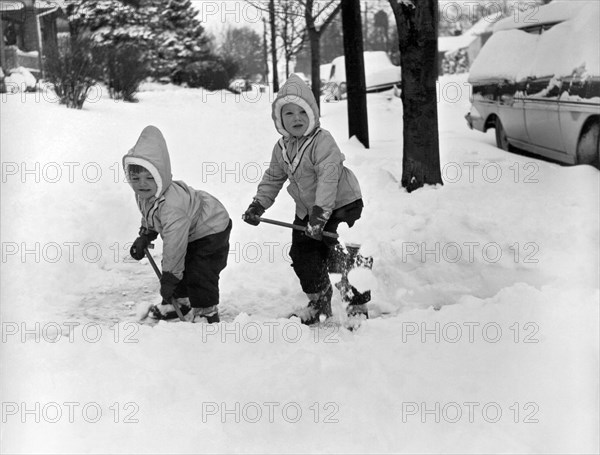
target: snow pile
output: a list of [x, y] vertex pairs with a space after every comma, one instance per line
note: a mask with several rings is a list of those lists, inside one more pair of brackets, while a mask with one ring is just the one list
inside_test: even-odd
[[37, 83], [36, 79], [29, 70], [23, 67], [18, 67], [10, 70], [9, 74], [4, 78], [4, 84], [6, 85], [8, 93], [16, 93], [22, 91], [26, 91], [35, 89]]
[[[596, 2], [570, 2], [568, 6], [559, 2], [561, 15], [555, 9], [556, 15], [547, 16], [553, 18], [561, 17], [564, 21], [554, 26], [540, 35], [499, 26], [486, 43], [472, 65], [469, 80], [471, 82], [483, 82], [493, 80], [505, 80], [511, 82], [517, 82], [527, 78], [579, 76], [600, 76], [600, 29], [597, 24], [600, 17], [600, 4]], [[509, 22], [513, 28], [519, 25], [524, 27], [541, 23], [541, 19], [536, 16], [534, 21], [521, 23]], [[554, 7], [554, 2], [539, 9], [540, 15], [548, 8]]]
[[[239, 219], [253, 195], [277, 136], [269, 116], [272, 94], [256, 91], [237, 95], [199, 90], [156, 90], [140, 93], [140, 103], [126, 104], [102, 98], [76, 112], [33, 95], [5, 95], [2, 101], [2, 271], [0, 287], [2, 327], [2, 453], [329, 453], [500, 453], [589, 453], [598, 451], [598, 326], [599, 172], [589, 166], [566, 167], [497, 150], [492, 135], [468, 130], [462, 117], [469, 107], [465, 77], [440, 78], [440, 148], [444, 185], [407, 193], [399, 187], [402, 155], [401, 100], [381, 94], [369, 95], [370, 149], [347, 137], [346, 102], [323, 103], [322, 125], [333, 133], [362, 186], [366, 210], [353, 229], [339, 228], [343, 241], [362, 243], [361, 253], [374, 256], [373, 272], [354, 271], [350, 280], [373, 290], [372, 318], [353, 334], [336, 326], [310, 329], [280, 316], [306, 302], [287, 258], [291, 231], [272, 225], [249, 226]], [[139, 218], [132, 191], [123, 179], [119, 161], [148, 123], [161, 127], [170, 149], [174, 177], [216, 195], [228, 209], [234, 221], [229, 262], [221, 277], [222, 323], [214, 326], [177, 323], [142, 326], [134, 322], [137, 303], [158, 301], [158, 283], [148, 262], [127, 260], [128, 245], [137, 233]], [[283, 191], [267, 216], [288, 222], [293, 218], [293, 202]], [[344, 312], [337, 292], [332, 304], [336, 319]], [[159, 262], [162, 246], [159, 240], [153, 254]]]
[[524, 10], [519, 9], [515, 9], [512, 15], [501, 20], [496, 23], [493, 28], [493, 32], [516, 28], [529, 27], [544, 24], [553, 24], [569, 20], [576, 16], [583, 10], [591, 7], [598, 2], [595, 0], [553, 0], [552, 2], [542, 6], [527, 2], [524, 3]]
[[600, 76], [600, 2], [593, 2], [572, 19], [555, 26], [541, 35], [537, 51], [531, 62], [531, 66], [526, 76], [533, 77], [543, 77], [548, 76], [563, 77], [575, 75]]
[[535, 55], [539, 40], [539, 35], [534, 35], [518, 30], [508, 30], [495, 33], [490, 37], [471, 66], [469, 77], [469, 82], [502, 81], [515, 82], [520, 80], [528, 74], [530, 65]]

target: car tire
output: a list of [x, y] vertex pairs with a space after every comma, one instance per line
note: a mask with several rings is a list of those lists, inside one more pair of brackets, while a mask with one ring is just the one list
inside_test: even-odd
[[586, 124], [582, 130], [577, 146], [577, 164], [588, 164], [600, 169], [600, 153], [599, 149], [600, 133], [600, 121], [596, 120]]
[[510, 151], [511, 146], [510, 146], [506, 132], [499, 117], [495, 117], [495, 133], [496, 143], [497, 147], [505, 151]]

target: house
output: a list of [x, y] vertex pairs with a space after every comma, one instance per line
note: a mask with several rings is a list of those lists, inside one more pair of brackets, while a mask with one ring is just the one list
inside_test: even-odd
[[64, 0], [0, 0], [0, 66], [7, 75], [12, 68], [23, 67], [27, 69], [38, 78], [43, 75], [43, 57], [45, 49], [51, 46], [56, 46], [58, 33], [68, 27], [66, 20]]
[[440, 74], [447, 73], [468, 72], [471, 64], [487, 40], [491, 36], [493, 26], [501, 18], [496, 14], [492, 14], [484, 17], [477, 22], [470, 28], [460, 35], [456, 36], [442, 36], [438, 37], [438, 50], [440, 61]]

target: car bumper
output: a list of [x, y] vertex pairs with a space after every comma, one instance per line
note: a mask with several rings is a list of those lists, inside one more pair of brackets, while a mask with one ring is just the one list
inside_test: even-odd
[[465, 119], [470, 129], [474, 129], [485, 133], [484, 121], [483, 117], [474, 109], [472, 108], [470, 112], [465, 115]]

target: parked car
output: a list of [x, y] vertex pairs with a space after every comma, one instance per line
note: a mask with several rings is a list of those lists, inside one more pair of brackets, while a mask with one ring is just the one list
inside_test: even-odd
[[325, 87], [329, 80], [329, 79], [331, 72], [331, 68], [332, 64], [331, 63], [327, 63], [325, 64], [321, 64], [320, 67], [320, 83], [321, 93], [323, 93]]
[[235, 93], [239, 93], [251, 90], [251, 84], [249, 80], [239, 78], [241, 79], [234, 79], [228, 86], [229, 90]]
[[472, 104], [466, 119], [469, 127], [484, 132], [495, 127], [496, 145], [503, 150], [520, 149], [567, 164], [590, 164], [600, 167], [599, 144], [600, 118], [600, 34], [598, 24], [600, 13], [600, 1], [556, 1], [541, 7], [532, 15], [523, 15], [521, 22], [512, 17], [499, 21], [494, 27], [494, 32], [473, 63], [469, 78], [472, 88]]
[[[364, 53], [365, 79], [367, 92], [377, 92], [391, 89], [400, 85], [401, 77], [401, 72], [400, 67], [392, 64], [387, 54], [383, 51], [368, 51]], [[338, 100], [345, 98], [346, 94], [346, 83], [345, 60], [344, 55], [336, 58], [332, 61], [329, 79], [322, 91], [325, 96], [325, 101]]]
[[311, 80], [305, 73], [301, 72], [297, 72], [293, 73], [295, 74], [299, 77], [310, 87], [311, 87]]

